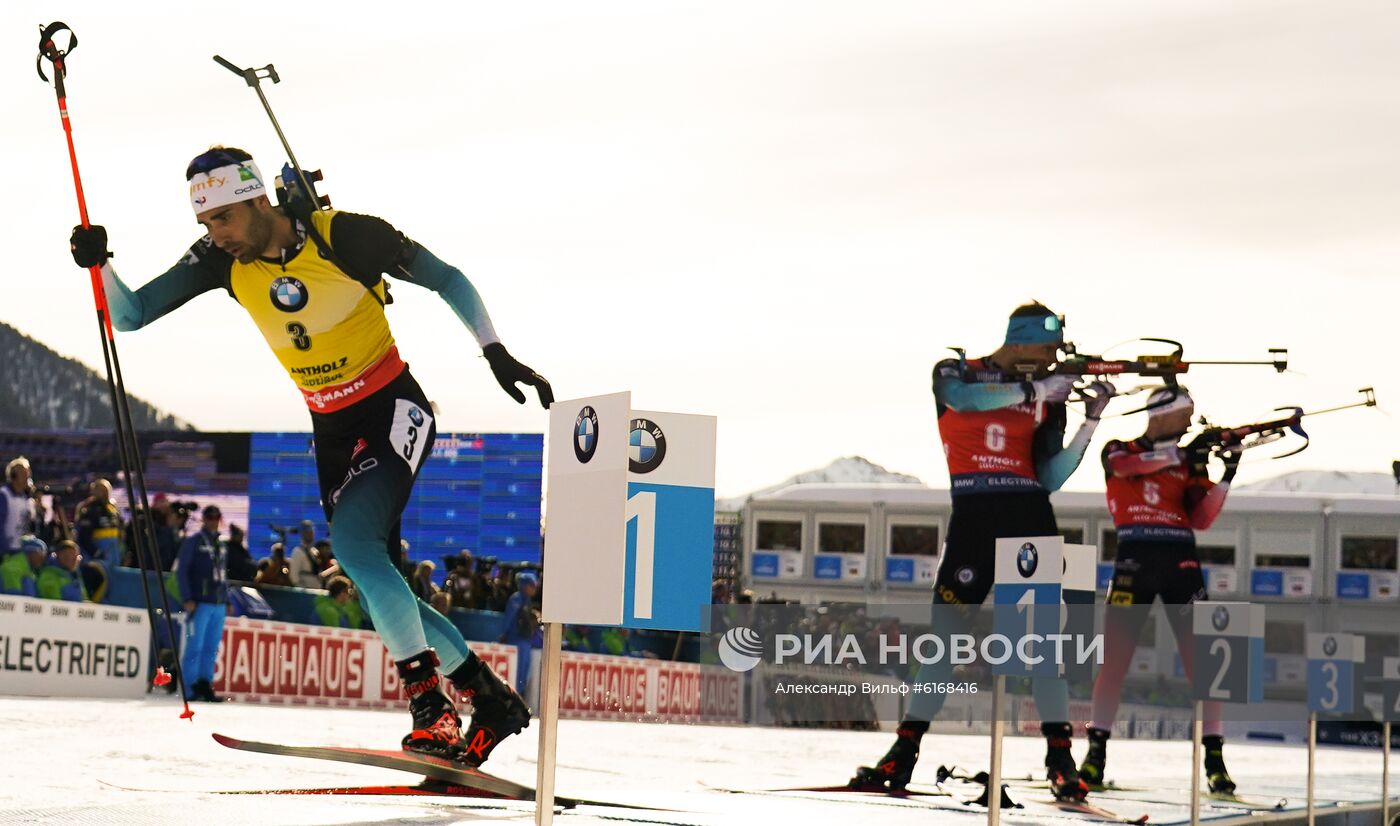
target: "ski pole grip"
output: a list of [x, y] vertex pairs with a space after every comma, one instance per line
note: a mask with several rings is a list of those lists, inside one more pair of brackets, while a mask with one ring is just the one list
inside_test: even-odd
[[[48, 83], [50, 79], [43, 71], [42, 62], [46, 59], [53, 63], [55, 68], [55, 77], [60, 80], [65, 73], [64, 58], [77, 48], [78, 42], [76, 35], [68, 25], [60, 21], [56, 21], [46, 26], [42, 27], [38, 49], [39, 53], [36, 59], [36, 70], [41, 78]], [[53, 38], [60, 31], [68, 31], [70, 36], [67, 48], [62, 50], [58, 49]]]
[[231, 62], [218, 55], [214, 55], [213, 59], [225, 68], [244, 79], [246, 84], [251, 87], [258, 87], [262, 78], [270, 79], [274, 84], [280, 83], [280, 79], [273, 65], [269, 64], [260, 70], [251, 68], [241, 69]]
[[230, 71], [240, 76], [244, 76], [245, 72], [241, 69], [229, 61], [218, 55], [214, 55], [213, 59], [218, 63]]

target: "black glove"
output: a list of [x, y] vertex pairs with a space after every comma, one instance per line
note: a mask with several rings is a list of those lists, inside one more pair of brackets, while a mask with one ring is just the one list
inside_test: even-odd
[[536, 387], [542, 408], [548, 409], [554, 400], [551, 387], [548, 381], [528, 367], [515, 360], [500, 343], [496, 342], [483, 347], [483, 352], [500, 386], [518, 403], [523, 404], [527, 400], [524, 392], [517, 387], [517, 382]]
[[1214, 440], [1211, 433], [1203, 432], [1182, 448], [1186, 464], [1190, 473], [1197, 476], [1204, 476], [1207, 472], [1207, 464], [1214, 444]]
[[73, 257], [77, 265], [85, 269], [104, 264], [113, 255], [107, 248], [108, 239], [105, 227], [98, 225], [90, 225], [87, 227], [75, 226], [70, 237], [70, 246]]
[[1238, 443], [1225, 446], [1220, 455], [1225, 467], [1225, 471], [1222, 477], [1221, 481], [1227, 483], [1232, 481], [1236, 474], [1242, 453], [1242, 449]]

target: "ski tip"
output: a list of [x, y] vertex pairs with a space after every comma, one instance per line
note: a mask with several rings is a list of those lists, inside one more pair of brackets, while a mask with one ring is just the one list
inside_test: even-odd
[[211, 738], [221, 745], [232, 748], [237, 748], [241, 745], [242, 741], [238, 739], [217, 733], [211, 733]]

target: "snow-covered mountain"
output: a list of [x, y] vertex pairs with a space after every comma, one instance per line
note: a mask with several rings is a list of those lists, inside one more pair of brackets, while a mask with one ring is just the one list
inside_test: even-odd
[[733, 498], [717, 500], [716, 511], [738, 511], [752, 497], [764, 495], [795, 484], [812, 483], [837, 483], [842, 484], [875, 483], [905, 484], [923, 486], [923, 481], [914, 476], [891, 471], [862, 457], [853, 456], [840, 458], [822, 468], [800, 473], [776, 484]]
[[1306, 470], [1292, 472], [1256, 482], [1240, 485], [1241, 490], [1264, 492], [1292, 492], [1318, 494], [1349, 493], [1356, 494], [1396, 495], [1397, 491], [1397, 482], [1391, 475], [1377, 472]]
[[[64, 357], [5, 323], [0, 323], [0, 388], [0, 429], [58, 431], [111, 428], [114, 420], [106, 378], [76, 360]], [[133, 396], [130, 403], [133, 420], [138, 430], [168, 430], [189, 429], [188, 424]]]

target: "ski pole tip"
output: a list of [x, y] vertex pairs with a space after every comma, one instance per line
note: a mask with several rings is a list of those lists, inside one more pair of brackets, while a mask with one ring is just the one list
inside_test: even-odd
[[154, 686], [164, 686], [169, 684], [172, 678], [169, 672], [166, 671], [163, 666], [157, 668], [157, 671], [152, 681]]
[[184, 711], [181, 713], [180, 718], [185, 720], [189, 720], [192, 722], [195, 712], [186, 705]]

